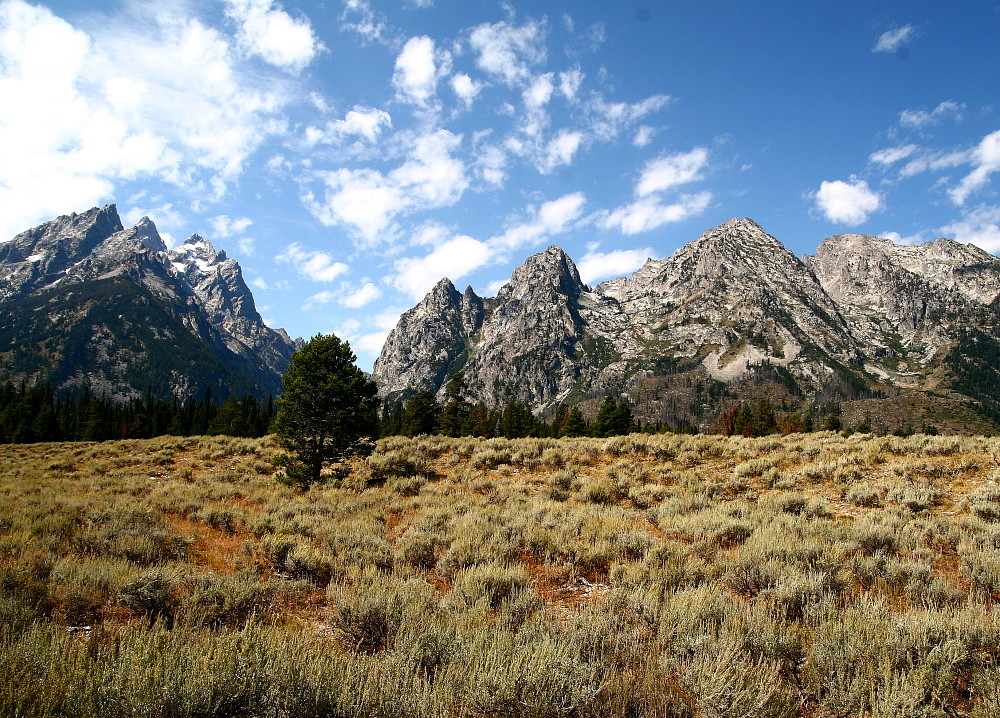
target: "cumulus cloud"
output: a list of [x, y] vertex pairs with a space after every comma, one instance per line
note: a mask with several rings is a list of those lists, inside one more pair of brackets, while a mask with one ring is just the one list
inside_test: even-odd
[[881, 149], [873, 153], [869, 157], [869, 161], [881, 165], [886, 166], [894, 164], [913, 155], [918, 149], [917, 145], [911, 144]]
[[940, 228], [940, 234], [960, 242], [974, 244], [987, 251], [995, 254], [1000, 252], [1000, 206], [992, 206], [985, 205], [963, 213], [962, 218]]
[[469, 43], [476, 55], [476, 63], [479, 68], [509, 85], [516, 85], [526, 81], [531, 77], [530, 67], [545, 61], [546, 53], [544, 44], [545, 28], [543, 24], [532, 21], [518, 27], [502, 21], [495, 23], [484, 23], [473, 29], [469, 38]]
[[396, 274], [393, 280], [394, 286], [416, 300], [420, 299], [441, 279], [445, 277], [455, 281], [487, 263], [493, 254], [490, 247], [485, 243], [468, 236], [460, 235], [441, 243], [427, 255], [417, 258], [408, 257], [397, 260], [395, 266]]
[[708, 164], [708, 150], [703, 147], [695, 147], [692, 151], [663, 156], [652, 160], [645, 165], [635, 191], [637, 196], [644, 197], [654, 193], [668, 190], [680, 185], [692, 182], [702, 178], [701, 172]]
[[917, 37], [917, 30], [915, 26], [908, 24], [907, 25], [889, 30], [880, 35], [872, 49], [872, 52], [883, 53], [894, 53], [901, 49], [904, 45], [910, 42]]
[[[365, 355], [371, 358], [378, 355], [389, 333], [397, 324], [403, 309], [397, 308], [389, 308], [382, 312], [365, 317], [363, 322], [356, 320], [348, 320], [342, 323], [336, 330], [337, 335], [347, 338], [351, 346], [360, 356]], [[363, 331], [367, 329], [373, 329], [373, 331]]]
[[470, 107], [472, 103], [482, 89], [481, 85], [474, 82], [470, 76], [464, 73], [456, 73], [451, 79], [450, 83], [453, 91], [466, 107]]
[[681, 221], [689, 217], [697, 215], [704, 211], [712, 201], [712, 192], [705, 191], [693, 194], [683, 194], [674, 201], [667, 201], [659, 195], [646, 196], [612, 211], [602, 213], [597, 220], [598, 225], [606, 229], [615, 229], [626, 235], [631, 235], [657, 228], [665, 224]]
[[973, 170], [962, 179], [958, 185], [949, 192], [952, 201], [958, 205], [964, 204], [969, 195], [983, 188], [989, 181], [991, 175], [1000, 170], [1000, 129], [983, 138], [972, 154]]
[[522, 94], [525, 105], [530, 108], [539, 108], [545, 106], [550, 100], [556, 87], [553, 81], [554, 73], [549, 72], [538, 76]]
[[539, 242], [546, 238], [563, 232], [580, 217], [586, 200], [585, 195], [581, 192], [568, 194], [551, 201], [544, 203], [533, 212], [533, 217], [528, 221], [515, 225], [490, 241], [505, 249], [512, 249]]
[[340, 16], [341, 29], [357, 33], [365, 43], [383, 43], [389, 41], [390, 30], [383, 15], [373, 11], [368, 0], [344, 0], [344, 8]]
[[158, 179], [211, 200], [221, 198], [230, 182], [242, 173], [247, 158], [269, 138], [286, 131], [280, 114], [292, 96], [286, 80], [243, 68], [232, 41], [199, 21], [139, 4], [129, 25], [106, 18], [87, 31], [74, 27], [46, 9], [16, 0], [0, 3], [0, 96], [0, 206], [5, 207], [0, 236], [8, 236], [72, 208], [85, 208], [110, 199], [121, 182], [143, 178]]
[[437, 84], [441, 76], [445, 76], [450, 72], [451, 56], [447, 51], [436, 51], [433, 39], [427, 36], [409, 38], [397, 57], [392, 81], [397, 93], [397, 98], [418, 105], [425, 105], [436, 93]]
[[393, 221], [397, 216], [423, 210], [453, 205], [468, 188], [468, 179], [464, 163], [451, 155], [460, 147], [461, 137], [442, 129], [421, 136], [416, 139], [405, 162], [387, 174], [371, 169], [342, 169], [315, 173], [325, 186], [324, 199], [319, 199], [310, 190], [303, 193], [303, 202], [320, 221], [327, 225], [342, 224], [350, 227], [361, 240], [371, 243], [394, 235]]
[[967, 105], [950, 100], [946, 100], [938, 104], [933, 110], [929, 111], [918, 109], [907, 109], [900, 112], [899, 122], [902, 126], [917, 129], [937, 124], [949, 119], [960, 121], [963, 116]]
[[252, 220], [246, 217], [232, 218], [224, 214], [208, 219], [215, 235], [222, 238], [227, 238], [241, 233], [253, 224]]
[[391, 116], [385, 110], [357, 105], [352, 110], [348, 111], [343, 119], [328, 122], [325, 129], [310, 127], [305, 131], [306, 139], [311, 145], [321, 142], [328, 143], [334, 143], [354, 137], [362, 138], [371, 143], [375, 142], [381, 134], [383, 130], [392, 126]]
[[297, 72], [309, 64], [322, 47], [307, 20], [293, 18], [271, 0], [226, 0], [227, 15], [239, 23], [240, 29], [238, 39], [240, 45], [247, 53], [261, 57], [264, 61], [287, 70]]
[[361, 286], [355, 290], [348, 293], [339, 300], [343, 306], [356, 309], [368, 304], [381, 296], [381, 290], [373, 282], [364, 282]]
[[285, 251], [274, 258], [279, 262], [291, 264], [302, 275], [314, 281], [329, 282], [348, 271], [348, 266], [342, 262], [336, 261], [327, 253], [320, 251], [308, 251], [300, 243], [292, 243], [286, 247]]
[[631, 274], [637, 269], [644, 264], [647, 259], [654, 257], [654, 251], [648, 247], [636, 249], [622, 249], [605, 252], [599, 252], [595, 247], [590, 249], [577, 264], [582, 281], [587, 284], [593, 284], [597, 281]]
[[851, 225], [858, 225], [867, 220], [870, 214], [882, 208], [882, 197], [878, 192], [871, 190], [866, 182], [857, 178], [853, 178], [848, 182], [840, 180], [822, 182], [819, 190], [813, 195], [817, 207], [829, 222]]
[[538, 169], [544, 173], [548, 173], [559, 167], [571, 164], [574, 157], [584, 140], [584, 133], [564, 129], [559, 131], [546, 145], [544, 153], [538, 164]]

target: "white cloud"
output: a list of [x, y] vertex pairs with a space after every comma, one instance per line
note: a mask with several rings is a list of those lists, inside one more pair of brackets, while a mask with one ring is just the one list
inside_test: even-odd
[[872, 153], [869, 157], [869, 161], [878, 164], [886, 166], [896, 163], [913, 155], [918, 149], [917, 145], [911, 144], [887, 148]]
[[661, 109], [671, 101], [671, 97], [667, 95], [654, 95], [635, 103], [627, 103], [623, 102], [611, 103], [606, 101], [599, 95], [595, 95], [587, 102], [586, 107], [589, 117], [589, 130], [597, 137], [604, 140], [610, 140], [615, 138], [624, 130], [630, 128], [647, 116]]
[[647, 146], [651, 143], [655, 132], [654, 128], [646, 125], [642, 125], [637, 129], [632, 141], [632, 144], [637, 147], [643, 147]]
[[303, 200], [309, 210], [325, 225], [344, 224], [353, 229], [359, 237], [369, 243], [393, 237], [397, 233], [392, 224], [397, 215], [452, 205], [458, 201], [469, 185], [464, 163], [451, 155], [461, 144], [461, 137], [442, 129], [417, 137], [405, 162], [387, 174], [371, 169], [343, 169], [315, 173], [326, 185], [325, 197], [320, 201], [310, 190], [303, 193]]
[[253, 287], [260, 290], [265, 291], [269, 289], [269, 285], [265, 279], [260, 277], [255, 277], [257, 278], [252, 279], [250, 283]]
[[973, 170], [962, 179], [957, 187], [953, 188], [949, 193], [953, 202], [958, 205], [963, 205], [969, 195], [985, 186], [989, 181], [991, 175], [1000, 170], [1000, 129], [983, 138], [972, 154]]
[[[348, 339], [352, 348], [360, 354], [372, 356], [379, 354], [387, 336], [396, 325], [402, 313], [402, 309], [394, 308], [390, 308], [375, 315], [366, 317], [364, 323], [354, 320], [349, 320], [341, 325], [337, 330], [337, 334]], [[375, 331], [361, 332], [361, 328], [375, 327]]]
[[362, 307], [381, 296], [381, 290], [370, 281], [364, 281], [360, 287], [356, 288], [346, 282], [341, 283], [339, 290], [324, 290], [309, 296], [301, 309], [308, 311], [324, 306], [335, 301], [342, 306], [355, 309]]
[[959, 122], [963, 116], [967, 105], [949, 100], [940, 103], [931, 111], [912, 109], [903, 110], [899, 117], [899, 123], [906, 127], [917, 129], [941, 123], [949, 118]]
[[569, 100], [573, 102], [576, 98], [585, 76], [578, 66], [567, 71], [559, 73], [559, 91]]
[[414, 204], [419, 207], [439, 207], [454, 204], [464, 192], [468, 184], [463, 163], [450, 155], [461, 146], [461, 137], [443, 129], [419, 137], [408, 160], [390, 174], [391, 181], [412, 195]]
[[128, 23], [103, 16], [86, 33], [42, 8], [17, 0], [0, 3], [0, 97], [0, 206], [4, 207], [0, 236], [14, 233], [72, 208], [83, 209], [108, 200], [122, 181], [151, 178], [161, 180], [210, 200], [222, 197], [229, 183], [242, 173], [246, 160], [268, 138], [286, 132], [280, 114], [292, 97], [285, 80], [242, 67], [231, 41], [199, 20], [161, 11], [149, 4], [135, 4]]
[[404, 258], [397, 260], [395, 265], [397, 272], [393, 280], [394, 286], [416, 300], [422, 298], [440, 279], [447, 277], [453, 281], [486, 264], [492, 256], [492, 252], [488, 244], [467, 236], [459, 235], [438, 245], [431, 253], [419, 258]]
[[553, 81], [554, 73], [549, 72], [536, 77], [529, 87], [525, 89], [522, 96], [525, 104], [528, 108], [540, 108], [545, 106], [550, 100], [555, 88]]
[[643, 197], [630, 204], [602, 214], [597, 221], [599, 225], [606, 229], [616, 229], [627, 236], [654, 229], [668, 223], [677, 222], [701, 213], [707, 208], [712, 199], [712, 192], [705, 191], [699, 193], [681, 195], [676, 201], [667, 203], [658, 195]]
[[453, 91], [460, 100], [464, 103], [466, 107], [469, 107], [482, 89], [481, 85], [474, 82], [470, 76], [464, 73], [456, 73], [451, 80], [451, 86]]
[[888, 239], [897, 244], [906, 245], [916, 245], [922, 243], [924, 240], [921, 232], [919, 232], [913, 235], [904, 236], [897, 232], [893, 231], [887, 231], [876, 234], [878, 236]]
[[431, 220], [419, 226], [413, 234], [410, 241], [411, 244], [417, 246], [429, 246], [436, 245], [445, 240], [450, 231], [448, 227], [438, 222]]
[[484, 145], [478, 149], [475, 164], [475, 169], [481, 178], [489, 184], [497, 187], [502, 186], [506, 178], [507, 156], [502, 149], [493, 145]]
[[302, 311], [309, 311], [324, 306], [332, 301], [336, 296], [335, 292], [328, 290], [323, 290], [308, 297], [302, 306]]
[[543, 204], [535, 211], [532, 219], [524, 223], [516, 225], [497, 237], [493, 238], [492, 242], [506, 249], [514, 249], [529, 244], [538, 242], [550, 236], [564, 232], [568, 227], [580, 217], [586, 198], [582, 192], [568, 194]]
[[357, 309], [373, 301], [381, 296], [381, 291], [376, 285], [371, 282], [364, 282], [361, 287], [341, 298], [339, 301], [345, 307]]
[[579, 149], [584, 139], [584, 135], [580, 132], [563, 129], [546, 145], [544, 155], [539, 163], [539, 170], [546, 174], [558, 167], [571, 164], [574, 156]]
[[418, 105], [425, 105], [435, 94], [439, 77], [450, 73], [451, 57], [447, 51], [436, 52], [433, 39], [426, 36], [417, 36], [409, 39], [397, 57], [392, 81], [397, 90], [397, 98]]
[[703, 147], [696, 147], [688, 152], [678, 153], [657, 158], [648, 162], [644, 168], [635, 190], [637, 196], [643, 197], [701, 179], [701, 172], [708, 164], [708, 150]]
[[392, 126], [391, 116], [385, 110], [357, 105], [352, 110], [348, 111], [343, 120], [335, 120], [327, 123], [325, 130], [314, 127], [306, 128], [306, 139], [311, 144], [322, 142], [332, 143], [341, 141], [346, 138], [357, 137], [363, 138], [369, 142], [375, 142], [383, 130]]
[[247, 237], [242, 237], [236, 240], [237, 247], [241, 253], [247, 256], [255, 256], [256, 252], [256, 243], [255, 239]]
[[288, 245], [283, 253], [276, 256], [278, 262], [292, 264], [299, 273], [314, 281], [329, 282], [347, 271], [349, 266], [341, 262], [335, 261], [332, 256], [324, 252], [305, 250], [299, 242]]
[[239, 44], [248, 53], [261, 57], [264, 61], [287, 70], [297, 72], [309, 64], [322, 47], [307, 20], [293, 18], [271, 0], [226, 0], [228, 15], [240, 24]]
[[964, 213], [962, 219], [945, 226], [939, 230], [942, 236], [950, 237], [960, 242], [974, 244], [987, 251], [995, 254], [1000, 252], [1000, 206], [990, 206], [984, 205]]
[[388, 41], [389, 28], [383, 16], [373, 11], [370, 6], [368, 0], [344, 0], [344, 9], [340, 15], [341, 29], [358, 33], [361, 37], [363, 42], [372, 43]]
[[477, 54], [476, 63], [479, 68], [511, 85], [526, 81], [530, 76], [529, 67], [543, 62], [546, 56], [544, 44], [545, 29], [542, 24], [532, 21], [518, 27], [501, 21], [496, 23], [485, 23], [474, 28], [470, 35], [469, 41], [472, 48]]
[[253, 224], [251, 219], [244, 217], [232, 219], [227, 215], [222, 214], [209, 219], [214, 235], [223, 238], [227, 238], [241, 233], [246, 229]]
[[949, 152], [934, 152], [922, 154], [906, 163], [900, 171], [902, 177], [910, 177], [925, 171], [946, 169], [966, 164], [972, 161], [972, 153], [968, 149]]
[[882, 197], [878, 192], [871, 190], [866, 182], [853, 177], [850, 182], [840, 181], [823, 181], [818, 191], [813, 195], [817, 206], [828, 221], [850, 225], [858, 225], [867, 220], [870, 214], [882, 208]]
[[592, 284], [597, 281], [631, 274], [642, 265], [649, 258], [654, 257], [654, 251], [648, 247], [636, 249], [623, 249], [597, 253], [596, 249], [590, 251], [576, 264], [583, 283]]
[[491, 282], [487, 285], [486, 294], [488, 296], [495, 296], [509, 281], [509, 279], [499, 279]]
[[917, 34], [917, 28], [909, 24], [904, 26], [885, 31], [878, 39], [872, 49], [872, 52], [885, 53], [895, 53], [904, 45], [916, 38]]

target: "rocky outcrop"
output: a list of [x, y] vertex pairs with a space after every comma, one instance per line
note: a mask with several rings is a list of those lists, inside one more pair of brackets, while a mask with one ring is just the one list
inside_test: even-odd
[[[632, 275], [588, 287], [581, 282], [572, 260], [555, 246], [531, 257], [517, 269], [495, 298], [480, 300], [471, 290], [460, 296], [445, 279], [415, 308], [404, 315], [390, 336], [373, 372], [385, 398], [403, 398], [419, 388], [443, 393], [448, 376], [462, 368], [470, 397], [493, 407], [512, 400], [525, 401], [539, 411], [613, 392], [628, 395], [648, 419], [658, 411], [651, 398], [666, 387], [675, 394], [672, 403], [701, 401], [696, 391], [677, 399], [675, 387], [705, 382], [735, 383], [765, 368], [796, 396], [830, 394], [832, 386], [919, 386], [955, 347], [963, 326], [996, 326], [996, 304], [1000, 304], [1000, 260], [972, 246], [943, 239], [915, 247], [865, 235], [842, 235], [824, 240], [813, 257], [798, 258], [750, 219], [734, 219], [709, 230], [667, 259], [649, 260]], [[481, 311], [463, 313], [463, 305], [482, 307]]]
[[995, 312], [991, 305], [1000, 293], [1000, 260], [977, 247], [943, 239], [918, 245], [898, 245], [887, 239], [867, 235], [848, 234], [829, 237], [820, 244], [815, 255], [804, 257], [826, 293], [836, 302], [850, 326], [853, 338], [868, 354], [867, 370], [882, 377], [916, 386], [922, 381], [924, 371], [950, 350], [955, 341], [955, 329], [964, 326], [990, 325], [995, 319]]
[[294, 347], [286, 334], [265, 327], [237, 263], [196, 235], [176, 249], [168, 251], [151, 220], [143, 218], [134, 227], [123, 227], [113, 204], [61, 217], [20, 234], [0, 247], [0, 317], [5, 326], [0, 333], [0, 352], [5, 358], [0, 380], [49, 381], [59, 390], [84, 385], [118, 400], [142, 397], [151, 387], [164, 398], [181, 397], [213, 388], [217, 397], [244, 392], [265, 396], [280, 389], [280, 378]]

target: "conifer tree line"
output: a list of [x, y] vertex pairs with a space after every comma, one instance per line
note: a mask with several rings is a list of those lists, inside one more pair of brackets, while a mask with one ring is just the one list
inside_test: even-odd
[[181, 436], [222, 434], [231, 436], [258, 437], [268, 433], [275, 411], [273, 398], [263, 403], [250, 394], [240, 399], [231, 397], [220, 405], [213, 401], [210, 389], [201, 400], [166, 402], [149, 394], [144, 399], [116, 402], [93, 394], [87, 387], [77, 393], [56, 394], [48, 385], [28, 387], [23, 384], [16, 387], [8, 381], [0, 390], [0, 443], [26, 443], [56, 441], [99, 441], [116, 439], [147, 438], [169, 434]]
[[606, 396], [599, 411], [592, 422], [587, 422], [578, 406], [560, 406], [550, 423], [537, 418], [528, 405], [519, 401], [512, 401], [501, 407], [489, 408], [481, 403], [471, 403], [465, 397], [465, 380], [461, 371], [449, 378], [444, 402], [439, 402], [433, 392], [426, 390], [419, 391], [406, 402], [383, 403], [379, 427], [379, 436], [437, 434], [450, 436], [503, 437], [509, 438], [540, 437], [611, 436], [644, 429], [633, 421], [631, 409], [628, 403], [611, 395]]

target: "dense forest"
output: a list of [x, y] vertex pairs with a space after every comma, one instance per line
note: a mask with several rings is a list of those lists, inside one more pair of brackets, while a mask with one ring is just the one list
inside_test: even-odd
[[23, 384], [17, 387], [8, 382], [0, 391], [0, 443], [28, 443], [48, 441], [99, 441], [115, 439], [150, 438], [169, 434], [178, 436], [223, 434], [232, 436], [257, 437], [267, 434], [275, 412], [274, 401], [260, 402], [250, 394], [239, 400], [233, 396], [220, 405], [215, 403], [209, 389], [202, 399], [166, 402], [148, 393], [145, 399], [119, 403], [94, 395], [87, 387], [77, 393], [56, 394], [47, 384], [28, 388]]
[[[118, 404], [87, 389], [75, 393], [57, 394], [47, 385], [29, 387], [7, 383], [0, 390], [0, 444], [54, 441], [98, 441], [163, 436], [219, 435], [258, 437], [270, 433], [277, 408], [275, 400], [259, 401], [250, 395], [216, 404], [209, 389], [201, 399], [166, 402], [148, 393], [145, 398]], [[645, 424], [635, 420], [627, 399], [607, 395], [596, 414], [588, 420], [577, 406], [560, 406], [548, 421], [536, 416], [528, 405], [517, 401], [493, 408], [464, 399], [464, 379], [459, 372], [450, 380], [444, 402], [429, 391], [417, 392], [408, 402], [383, 403], [378, 422], [378, 437], [431, 435], [520, 438], [531, 437], [606, 437], [631, 433], [697, 433], [697, 428], [689, 424]], [[778, 410], [768, 399], [730, 403], [720, 411], [711, 427], [711, 432], [746, 437], [841, 429], [836, 405], [828, 407], [818, 416]]]

